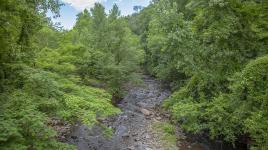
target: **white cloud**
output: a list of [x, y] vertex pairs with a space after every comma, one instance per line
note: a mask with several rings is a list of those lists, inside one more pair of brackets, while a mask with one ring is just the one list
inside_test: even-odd
[[68, 3], [69, 4], [76, 9], [80, 11], [86, 9], [84, 8], [88, 8], [88, 9], [93, 7], [95, 3], [99, 2], [100, 3], [104, 1], [107, 1], [105, 0], [61, 0], [65, 3]]

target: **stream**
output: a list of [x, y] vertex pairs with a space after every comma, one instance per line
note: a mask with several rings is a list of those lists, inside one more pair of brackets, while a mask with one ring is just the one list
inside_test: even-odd
[[[114, 130], [114, 133], [111, 138], [107, 138], [103, 133], [103, 129], [98, 126], [94, 126], [91, 130], [84, 125], [78, 125], [76, 126], [68, 139], [68, 143], [76, 145], [78, 150], [168, 150], [216, 150], [210, 148], [205, 144], [200, 143], [192, 141], [188, 143], [186, 140], [176, 144], [172, 147], [166, 148], [163, 143], [160, 133], [155, 132], [152, 128], [152, 124], [156, 122], [163, 122], [167, 121], [167, 117], [160, 114], [155, 108], [160, 105], [162, 101], [170, 95], [170, 91], [163, 87], [160, 82], [148, 76], [143, 76], [144, 85], [137, 87], [132, 87], [128, 90], [128, 94], [124, 98], [117, 106], [123, 111], [119, 115], [105, 119], [101, 122], [108, 127]], [[185, 136], [182, 132], [178, 136]]]

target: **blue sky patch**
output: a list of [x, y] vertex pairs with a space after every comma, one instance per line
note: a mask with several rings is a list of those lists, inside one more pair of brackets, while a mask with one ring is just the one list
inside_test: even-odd
[[87, 8], [88, 9], [89, 9], [94, 6], [94, 3], [98, 2], [104, 5], [105, 8], [107, 13], [109, 12], [109, 11], [115, 3], [118, 5], [121, 11], [121, 15], [128, 15], [133, 13], [134, 12], [133, 7], [137, 5], [146, 6], [148, 6], [150, 1], [151, 0], [62, 0], [62, 1], [65, 5], [61, 7], [60, 15], [62, 15], [58, 18], [52, 18], [53, 14], [50, 12], [47, 13], [47, 16], [51, 17], [53, 22], [58, 22], [66, 29], [71, 29], [74, 25], [76, 21], [76, 15], [80, 12]]

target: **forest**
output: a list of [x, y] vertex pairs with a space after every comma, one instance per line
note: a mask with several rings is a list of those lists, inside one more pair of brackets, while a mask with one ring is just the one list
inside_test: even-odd
[[70, 30], [66, 30], [53, 23], [45, 14], [50, 10], [56, 17], [60, 15], [61, 0], [0, 0], [0, 119], [0, 150], [60, 150], [75, 149], [74, 146], [61, 142], [56, 138], [57, 132], [49, 123], [54, 117], [72, 124], [81, 122], [89, 127], [102, 124], [98, 119], [122, 113], [116, 105], [126, 94], [124, 89], [126, 82], [139, 85], [141, 81], [140, 72], [147, 74], [169, 85], [172, 93], [160, 106], [171, 114], [170, 120], [181, 127], [185, 132], [193, 134], [206, 134], [212, 139], [218, 139], [235, 145], [237, 141], [244, 139], [250, 150], [268, 150], [268, 0], [152, 0], [149, 6], [131, 15], [122, 16], [117, 4], [107, 13], [101, 4], [97, 2], [91, 10], [86, 9], [77, 15], [75, 26]]

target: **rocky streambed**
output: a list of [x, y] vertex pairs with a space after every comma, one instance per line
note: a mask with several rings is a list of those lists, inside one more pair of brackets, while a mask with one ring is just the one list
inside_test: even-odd
[[[186, 145], [182, 143], [178, 143], [175, 138], [175, 143], [168, 144], [162, 139], [164, 133], [159, 132], [153, 128], [153, 124], [160, 124], [168, 120], [168, 114], [160, 114], [156, 108], [160, 105], [163, 100], [167, 98], [170, 94], [169, 90], [162, 87], [160, 82], [154, 79], [147, 76], [143, 77], [144, 82], [144, 86], [133, 87], [128, 90], [128, 93], [122, 101], [117, 106], [122, 109], [122, 113], [117, 116], [111, 117], [101, 121], [101, 122], [109, 128], [113, 129], [114, 133], [111, 138], [107, 138], [103, 133], [103, 129], [99, 126], [94, 126], [91, 130], [84, 125], [78, 125], [76, 126], [68, 139], [68, 143], [76, 145], [78, 150], [177, 150], [179, 149], [184, 150], [188, 149], [197, 150], [205, 150], [205, 148], [200, 147], [200, 145], [195, 146], [194, 143], [189, 143]], [[181, 139], [185, 138], [182, 132], [176, 132], [177, 136]], [[182, 146], [180, 149], [180, 144]]]

